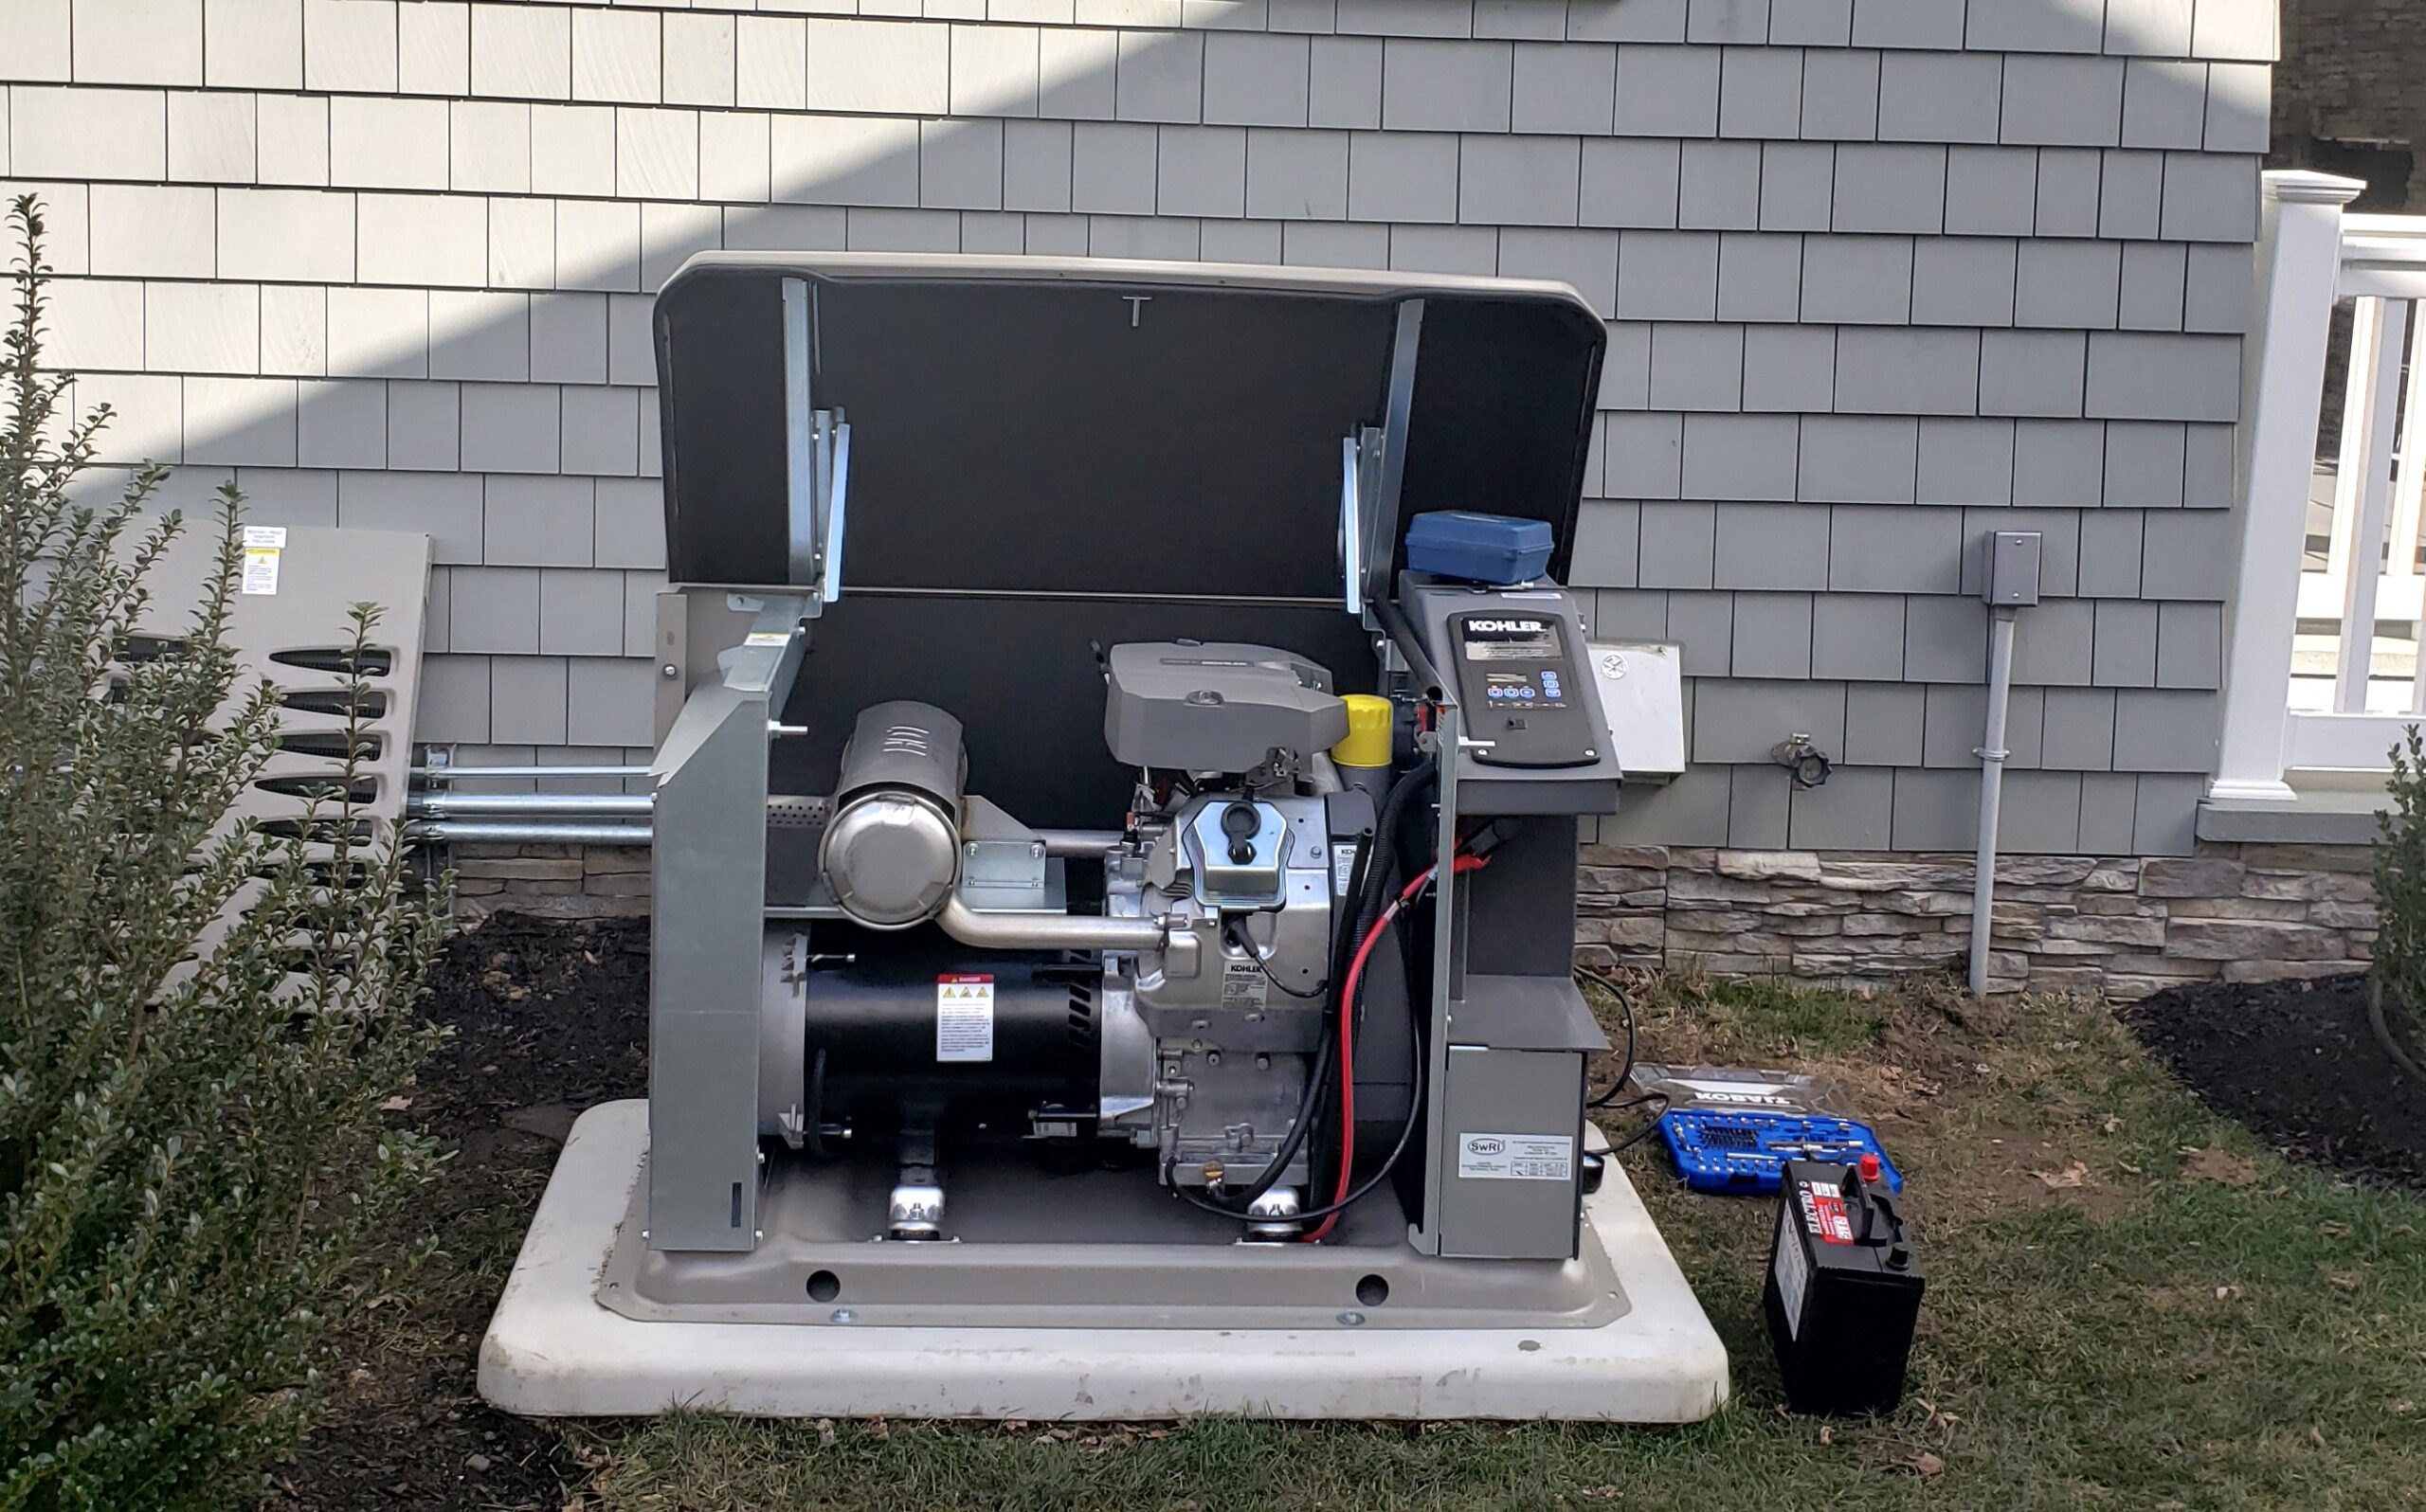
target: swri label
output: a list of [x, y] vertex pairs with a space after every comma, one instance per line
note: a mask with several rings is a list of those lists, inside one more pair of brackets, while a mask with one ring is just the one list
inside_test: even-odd
[[1570, 1137], [1518, 1134], [1466, 1133], [1459, 1136], [1457, 1174], [1460, 1179], [1566, 1181], [1573, 1174], [1573, 1142]]

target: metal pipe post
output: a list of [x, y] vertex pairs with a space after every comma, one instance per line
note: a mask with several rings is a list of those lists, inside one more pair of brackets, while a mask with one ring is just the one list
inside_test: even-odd
[[2002, 775], [2009, 753], [2005, 747], [2018, 609], [2008, 604], [1992, 605], [1989, 690], [1983, 744], [1976, 752], [1982, 763], [1980, 799], [1968, 984], [1973, 995], [1985, 995], [1988, 986], [1993, 906]]

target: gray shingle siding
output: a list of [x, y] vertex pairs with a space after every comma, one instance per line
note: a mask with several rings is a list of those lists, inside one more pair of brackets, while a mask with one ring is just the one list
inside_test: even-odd
[[[1567, 279], [1611, 320], [1611, 348], [1575, 564], [1605, 633], [1684, 642], [1695, 770], [1663, 790], [1638, 789], [1606, 836], [1707, 844], [1933, 847], [1967, 841], [1986, 621], [1975, 600], [1979, 538], [1999, 527], [2046, 531], [2048, 602], [2022, 620], [2008, 835], [2019, 849], [2181, 848], [2215, 738], [2239, 387], [2275, 19], [2269, 0], [1000, 0], [922, 19], [477, 0], [459, 32], [404, 27], [389, 5], [165, 0], [160, 40], [125, 57], [70, 46], [83, 0], [13, 0], [0, 32], [0, 173], [47, 197], [62, 283], [54, 351], [122, 411], [109, 462], [174, 461], [170, 495], [193, 499], [230, 473], [281, 518], [425, 530], [437, 541], [424, 737], [516, 754], [614, 761], [648, 739], [651, 597], [664, 579], [647, 295], [697, 247], [938, 248], [1345, 263]], [[1840, 760], [1835, 783], [1788, 797], [1766, 751], [1791, 732], [1812, 733]]]

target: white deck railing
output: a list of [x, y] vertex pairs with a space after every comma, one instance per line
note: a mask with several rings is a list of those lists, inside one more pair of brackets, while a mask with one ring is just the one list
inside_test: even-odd
[[[2248, 369], [2241, 455], [2243, 543], [2228, 655], [2224, 736], [2213, 790], [2218, 797], [2289, 799], [2290, 771], [2382, 771], [2404, 726], [2426, 719], [2426, 579], [2418, 567], [2426, 541], [2426, 382], [2404, 382], [2412, 371], [2426, 377], [2426, 217], [2348, 216], [2344, 208], [2364, 187], [2357, 181], [2307, 172], [2269, 173], [2258, 264], [2260, 313]], [[2327, 474], [2316, 460], [2333, 319], [2342, 301], [2352, 304], [2349, 363], [2338, 460]], [[2330, 497], [2323, 569], [2308, 569], [2311, 513]], [[2379, 629], [2388, 623], [2405, 628], [2380, 656]]]

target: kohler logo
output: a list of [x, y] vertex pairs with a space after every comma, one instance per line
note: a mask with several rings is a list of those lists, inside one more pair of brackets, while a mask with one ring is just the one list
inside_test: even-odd
[[1543, 630], [1544, 623], [1537, 620], [1488, 620], [1479, 619], [1467, 621], [1468, 630], [1486, 633], [1537, 634]]

